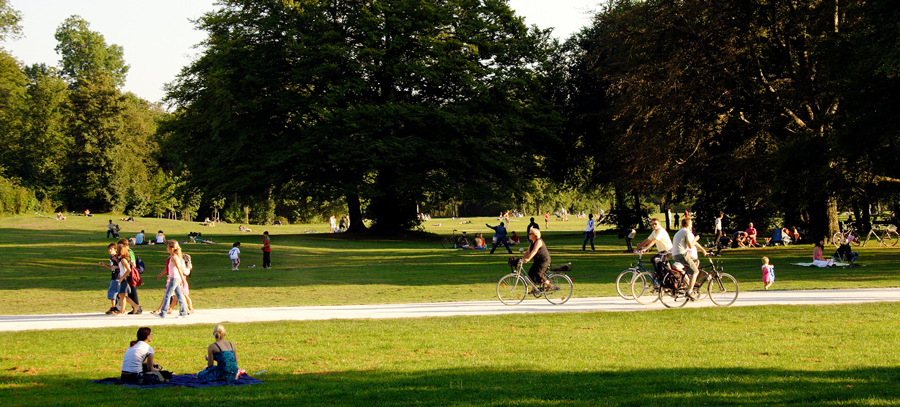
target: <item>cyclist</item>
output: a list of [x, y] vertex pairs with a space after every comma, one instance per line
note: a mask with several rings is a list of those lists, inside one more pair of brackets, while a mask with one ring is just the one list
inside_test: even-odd
[[705, 249], [699, 244], [691, 231], [692, 223], [690, 218], [686, 217], [681, 219], [681, 224], [682, 228], [675, 234], [673, 241], [673, 247], [674, 261], [682, 263], [685, 267], [685, 273], [691, 276], [687, 296], [693, 300], [697, 299], [692, 289], [696, 283], [699, 274], [697, 252], [693, 250], [695, 248], [700, 251], [702, 251], [704, 255], [708, 255]]
[[550, 265], [551, 258], [546, 246], [541, 238], [541, 231], [536, 228], [532, 228], [528, 237], [531, 242], [528, 250], [523, 256], [523, 263], [527, 263], [532, 260], [534, 261], [528, 272], [529, 278], [537, 285], [542, 283], [544, 287], [551, 288], [552, 284], [543, 278]]
[[653, 230], [648, 237], [641, 242], [634, 251], [636, 253], [645, 253], [656, 242], [656, 251], [658, 252], [656, 256], [661, 256], [659, 257], [670, 255], [672, 250], [672, 239], [669, 239], [669, 233], [659, 225], [659, 219], [654, 219], [650, 221], [650, 226]]

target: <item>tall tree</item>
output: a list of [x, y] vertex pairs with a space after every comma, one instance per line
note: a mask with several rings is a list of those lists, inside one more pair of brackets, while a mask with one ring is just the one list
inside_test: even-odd
[[114, 44], [107, 45], [104, 36], [98, 32], [89, 30], [90, 24], [78, 15], [73, 15], [65, 20], [56, 30], [55, 37], [58, 42], [55, 50], [61, 56], [60, 67], [62, 73], [69, 78], [73, 85], [78, 84], [77, 80], [82, 77], [90, 77], [101, 71], [108, 73], [116, 87], [120, 87], [124, 85], [127, 73], [130, 67], [124, 62], [124, 51], [121, 46]]
[[540, 140], [550, 148], [555, 143], [547, 128], [559, 123], [543, 89], [544, 77], [549, 70], [547, 32], [529, 31], [503, 1], [413, 0], [379, 0], [367, 2], [321, 1], [230, 0], [221, 2], [222, 8], [201, 18], [200, 27], [209, 33], [203, 56], [184, 71], [170, 88], [169, 97], [179, 107], [170, 128], [175, 140], [199, 147], [208, 162], [187, 164], [203, 187], [222, 193], [236, 191], [263, 196], [271, 186], [294, 185], [304, 189], [283, 192], [328, 199], [345, 197], [350, 211], [351, 231], [362, 227], [361, 200], [369, 201], [368, 215], [376, 219], [378, 226], [391, 230], [407, 228], [416, 222], [416, 204], [428, 199], [443, 199], [479, 185], [515, 186], [520, 173], [539, 174], [543, 157], [536, 149]]
[[12, 6], [9, 0], [0, 0], [0, 42], [4, 42], [10, 39], [18, 39], [23, 35], [20, 23], [22, 19], [21, 12], [12, 8]]

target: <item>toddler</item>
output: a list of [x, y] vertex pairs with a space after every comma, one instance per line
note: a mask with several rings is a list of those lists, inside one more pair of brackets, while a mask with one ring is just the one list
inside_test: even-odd
[[763, 263], [762, 268], [762, 280], [765, 284], [765, 289], [768, 290], [770, 286], [774, 283], [774, 268], [771, 264], [770, 266], [768, 257], [763, 257], [762, 260]]
[[240, 257], [239, 259], [240, 249], [239, 251], [240, 243], [235, 241], [232, 248], [228, 253], [232, 263], [232, 271], [238, 270], [240, 263]]

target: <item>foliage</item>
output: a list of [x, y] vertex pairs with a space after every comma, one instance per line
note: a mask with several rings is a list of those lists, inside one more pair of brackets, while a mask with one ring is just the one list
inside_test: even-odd
[[58, 44], [55, 50], [61, 56], [60, 67], [62, 73], [69, 78], [74, 87], [79, 85], [78, 79], [84, 77], [91, 77], [100, 72], [108, 73], [116, 87], [124, 85], [126, 76], [130, 67], [126, 64], [123, 57], [124, 51], [122, 47], [115, 44], [107, 45], [104, 36], [98, 32], [89, 30], [90, 24], [78, 15], [73, 15], [65, 20], [58, 28], [55, 34]]
[[19, 23], [23, 19], [20, 11], [13, 9], [9, 0], [0, 0], [0, 42], [4, 42], [10, 39], [17, 39], [23, 36], [22, 28]]
[[0, 214], [7, 215], [14, 215], [30, 213], [40, 204], [35, 197], [34, 192], [29, 189], [16, 184], [7, 178], [0, 177]]
[[192, 146], [190, 152], [181, 147], [180, 153], [210, 157], [205, 163], [187, 163], [197, 186], [214, 193], [236, 192], [262, 198], [272, 185], [299, 185], [304, 189], [292, 192], [321, 201], [346, 198], [353, 230], [362, 226], [361, 201], [368, 201], [367, 212], [386, 230], [406, 229], [416, 224], [416, 203], [456, 196], [487, 196], [515, 188], [519, 174], [539, 174], [542, 158], [533, 146], [554, 144], [555, 133], [551, 131], [556, 115], [541, 90], [548, 71], [548, 32], [528, 30], [504, 2], [414, 0], [359, 2], [288, 2], [269, 0], [229, 0], [199, 20], [199, 28], [209, 32], [202, 57], [185, 69], [169, 89], [168, 98], [178, 106], [170, 138]]

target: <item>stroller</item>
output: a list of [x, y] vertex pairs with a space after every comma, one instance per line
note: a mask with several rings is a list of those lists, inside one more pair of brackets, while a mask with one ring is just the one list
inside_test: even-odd
[[833, 260], [843, 262], [844, 264], [843, 268], [852, 267], [860, 254], [857, 252], [853, 252], [849, 244], [845, 244], [840, 245], [840, 246], [833, 255]]

